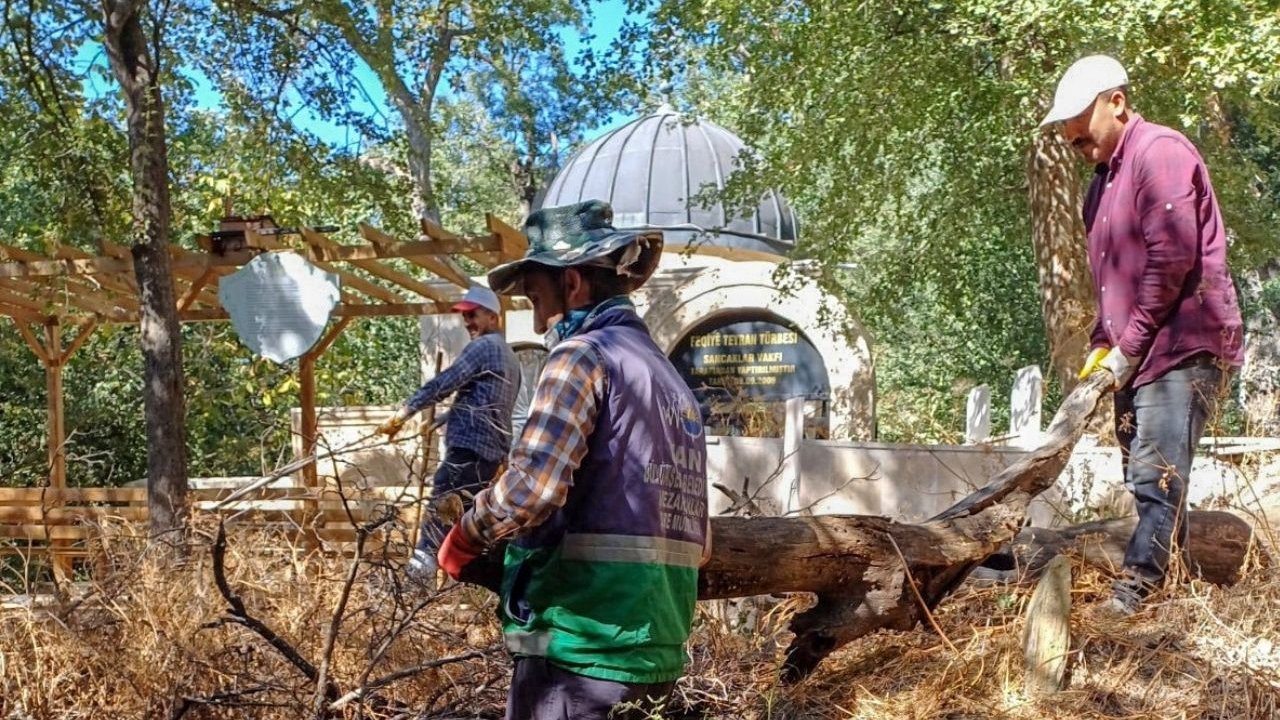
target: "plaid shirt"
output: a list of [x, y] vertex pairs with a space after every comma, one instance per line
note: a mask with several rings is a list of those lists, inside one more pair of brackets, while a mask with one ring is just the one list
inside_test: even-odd
[[518, 359], [499, 333], [488, 333], [471, 341], [452, 365], [422, 386], [405, 404], [410, 413], [416, 413], [453, 393], [457, 393], [447, 419], [446, 446], [450, 448], [464, 448], [472, 450], [485, 460], [496, 461], [504, 457], [510, 449], [512, 412], [521, 381]]
[[525, 528], [539, 525], [564, 504], [576, 471], [588, 450], [588, 443], [607, 389], [607, 376], [602, 358], [584, 341], [569, 339], [555, 347], [548, 358], [531, 403], [528, 420], [520, 440], [512, 450], [508, 468], [493, 486], [476, 495], [474, 508], [466, 513], [459, 524], [470, 543], [479, 546], [488, 546]]

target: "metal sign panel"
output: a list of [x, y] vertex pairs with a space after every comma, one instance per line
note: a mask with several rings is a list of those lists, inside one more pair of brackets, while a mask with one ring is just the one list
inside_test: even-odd
[[319, 340], [333, 309], [340, 300], [340, 280], [337, 274], [323, 271], [296, 253], [263, 253], [236, 272], [221, 279], [218, 293], [220, 302], [227, 311], [242, 342], [255, 353], [279, 363], [284, 363], [303, 354]]
[[680, 341], [671, 355], [672, 363], [705, 407], [710, 400], [735, 396], [764, 400], [782, 400], [798, 396], [813, 400], [825, 400], [830, 398], [830, 383], [821, 354], [803, 334], [793, 326], [770, 320], [739, 317], [713, 320], [696, 328]]

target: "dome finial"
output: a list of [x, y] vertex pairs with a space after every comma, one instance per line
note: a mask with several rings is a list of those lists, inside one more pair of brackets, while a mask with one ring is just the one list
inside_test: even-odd
[[674, 94], [674, 85], [670, 80], [666, 80], [657, 88], [661, 97], [661, 103], [657, 111], [658, 114], [675, 113], [673, 100]]

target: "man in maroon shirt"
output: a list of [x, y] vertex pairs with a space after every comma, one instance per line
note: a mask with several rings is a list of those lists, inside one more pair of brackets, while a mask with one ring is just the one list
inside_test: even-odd
[[1058, 84], [1052, 108], [1040, 126], [1059, 125], [1065, 138], [1096, 170], [1083, 204], [1089, 256], [1097, 300], [1097, 316], [1091, 339], [1092, 351], [1080, 376], [1105, 369], [1114, 377], [1116, 432], [1122, 451], [1126, 482], [1135, 497], [1139, 522], [1127, 548], [1122, 575], [1114, 584], [1107, 610], [1121, 615], [1133, 614], [1144, 597], [1164, 581], [1172, 547], [1187, 547], [1187, 483], [1196, 446], [1230, 374], [1242, 361], [1242, 324], [1235, 291], [1226, 264], [1226, 231], [1206, 166], [1193, 144], [1179, 132], [1144, 120], [1130, 105], [1127, 73], [1117, 60], [1097, 54], [1080, 60], [1070, 66]]

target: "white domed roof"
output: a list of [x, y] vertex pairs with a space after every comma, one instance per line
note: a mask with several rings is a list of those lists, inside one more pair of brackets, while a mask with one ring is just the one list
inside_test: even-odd
[[666, 247], [738, 249], [779, 256], [791, 251], [796, 241], [796, 218], [783, 197], [773, 190], [766, 193], [752, 213], [731, 218], [720, 202], [706, 208], [696, 199], [703, 191], [723, 189], [744, 146], [740, 138], [712, 122], [686, 119], [666, 105], [654, 113], [635, 120], [600, 137], [578, 150], [550, 183], [541, 205], [548, 208], [593, 199], [607, 200], [613, 207], [615, 227], [620, 229], [663, 228]]

